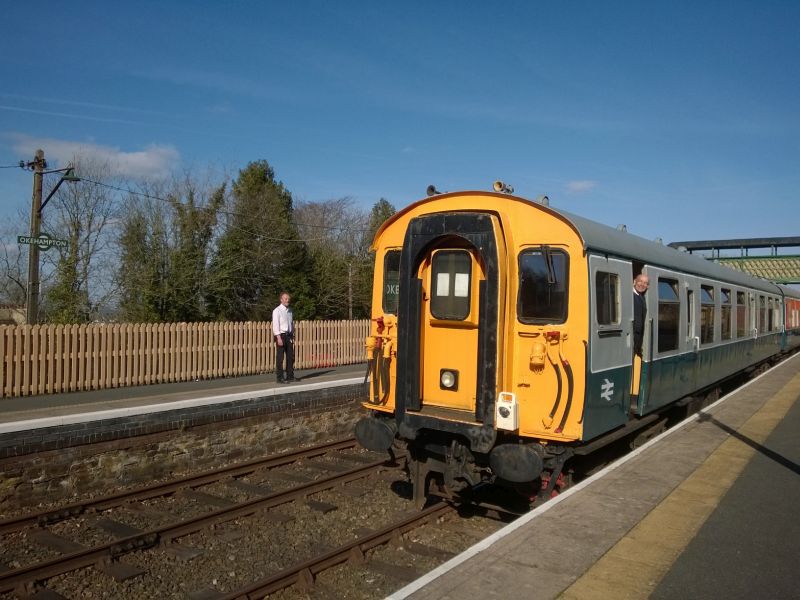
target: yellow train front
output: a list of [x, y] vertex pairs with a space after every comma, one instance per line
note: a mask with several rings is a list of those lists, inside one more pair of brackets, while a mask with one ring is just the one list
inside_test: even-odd
[[[632, 279], [642, 271], [659, 282], [662, 273], [694, 273], [699, 311], [701, 277], [713, 278], [717, 290], [752, 289], [758, 280], [723, 269], [730, 283], [721, 283], [718, 265], [549, 207], [546, 197], [532, 202], [509, 194], [498, 182], [494, 192], [437, 193], [402, 210], [387, 221], [377, 233], [372, 247], [376, 254], [371, 333], [366, 345], [373, 372], [367, 416], [356, 425], [356, 436], [363, 447], [387, 451], [398, 438], [407, 444], [415, 499], [420, 506], [430, 494], [450, 496], [483, 482], [504, 482], [550, 493], [560, 482], [565, 461], [613, 431], [627, 428], [630, 422], [700, 388], [705, 380], [698, 379], [700, 349], [684, 318], [677, 316], [672, 335], [680, 344], [670, 353], [669, 329], [658, 325], [671, 316], [662, 312], [660, 291], [650, 287], [644, 361], [632, 352]], [[780, 336], [754, 335], [748, 327], [740, 360], [728, 352], [716, 359], [716, 379], [780, 351]], [[779, 301], [778, 287], [765, 282], [761, 292]], [[676, 295], [685, 299], [687, 314], [695, 310], [680, 285], [677, 281]], [[692, 367], [685, 353], [696, 354]]]

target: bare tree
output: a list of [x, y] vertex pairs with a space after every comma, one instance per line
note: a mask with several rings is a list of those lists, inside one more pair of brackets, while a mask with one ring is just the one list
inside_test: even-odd
[[353, 205], [352, 199], [347, 197], [320, 202], [299, 203], [295, 209], [295, 220], [299, 232], [306, 241], [312, 258], [312, 267], [314, 275], [317, 314], [323, 318], [352, 318], [365, 315], [364, 307], [369, 305], [369, 290], [362, 275], [365, 265], [369, 265], [368, 214]]
[[112, 188], [125, 183], [111, 176], [112, 170], [108, 164], [100, 160], [76, 155], [72, 162], [81, 182], [61, 187], [42, 215], [42, 228], [52, 236], [67, 240], [69, 244], [55, 255], [48, 253], [42, 255], [42, 285], [44, 293], [43, 313], [46, 321], [67, 323], [86, 322], [103, 318], [112, 307], [115, 291], [116, 258], [113, 243], [119, 203], [119, 193]]
[[27, 232], [29, 225], [27, 221], [29, 214], [20, 208], [15, 218], [4, 224], [0, 230], [0, 303], [24, 306], [26, 300], [27, 268], [26, 267], [28, 245], [22, 246], [17, 243], [17, 236], [22, 232]]

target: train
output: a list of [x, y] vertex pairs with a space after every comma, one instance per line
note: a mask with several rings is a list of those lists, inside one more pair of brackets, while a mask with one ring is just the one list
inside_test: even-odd
[[[671, 407], [703, 394], [719, 383], [797, 349], [800, 344], [800, 292], [688, 253], [552, 207], [546, 195], [531, 200], [515, 195], [511, 187], [498, 181], [491, 190], [441, 193], [430, 185], [427, 196], [392, 215], [376, 232], [371, 248], [375, 256], [371, 324], [366, 346], [371, 378], [365, 414], [355, 425], [355, 435], [362, 447], [382, 452], [404, 445], [415, 504], [421, 508], [430, 496], [457, 498], [486, 483], [522, 490], [533, 498], [548, 498], [564, 486], [566, 466], [572, 457], [590, 454], [657, 421]], [[633, 350], [633, 280], [641, 273], [649, 278], [640, 354]]]

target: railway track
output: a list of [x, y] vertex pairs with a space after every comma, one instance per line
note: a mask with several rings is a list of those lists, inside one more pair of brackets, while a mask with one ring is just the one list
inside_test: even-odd
[[[209, 531], [233, 521], [242, 521], [245, 528], [252, 515], [268, 513], [280, 506], [304, 501], [317, 504], [320, 511], [337, 510], [310, 498], [383, 473], [395, 473], [393, 485], [403, 477], [398, 473], [403, 462], [381, 460], [358, 451], [355, 440], [347, 439], [205, 472], [162, 483], [109, 495], [0, 521], [0, 536], [28, 532], [56, 549], [60, 556], [26, 565], [9, 567], [0, 561], [0, 599], [7, 593], [27, 597], [49, 589], [49, 580], [60, 577], [74, 577], [79, 570], [91, 567], [106, 577], [122, 582], [144, 573], [142, 569], [126, 561], [126, 556], [146, 552], [167, 552], [189, 561], [198, 553], [197, 549], [182, 542], [198, 532]], [[420, 511], [409, 510], [385, 524], [369, 512], [361, 515], [365, 525], [377, 527], [374, 531], [361, 532], [332, 547], [322, 545], [317, 553], [299, 552], [296, 559], [287, 549], [284, 562], [270, 566], [267, 573], [252, 573], [225, 584], [201, 587], [186, 595], [191, 598], [260, 598], [274, 593], [283, 600], [318, 585], [318, 576], [338, 568], [370, 571], [376, 549], [391, 542], [400, 543], [413, 530], [455, 514], [456, 509], [449, 503], [441, 502]], [[135, 528], [106, 515], [118, 509], [130, 510], [151, 499], [176, 497], [214, 504], [215, 496], [198, 490], [214, 484], [244, 489], [259, 496], [240, 502], [229, 502], [203, 514], [177, 519], [151, 527]], [[293, 484], [289, 489], [264, 493], [264, 487], [243, 480], [265, 471], [260, 480], [268, 480], [270, 473], [298, 464], [305, 468], [337, 471], [312, 481]], [[48, 528], [79, 518], [89, 518], [113, 535], [113, 540], [83, 548], [78, 542], [62, 539]], [[384, 562], [393, 568], [398, 585], [414, 578], [392, 559]], [[722, 390], [713, 389], [692, 407], [692, 411], [718, 397]], [[373, 489], [390, 488], [385, 477], [365, 484]], [[300, 517], [282, 515], [274, 518], [276, 524]], [[459, 546], [453, 545], [439, 551], [446, 560], [447, 551], [457, 551]], [[620, 439], [620, 446], [634, 445], [632, 439]], [[255, 553], [253, 545], [243, 541], [241, 547]], [[316, 459], [332, 459], [327, 463], [312, 463]]]
[[301, 460], [324, 456], [333, 452], [354, 448], [358, 446], [354, 438], [351, 438], [322, 444], [309, 448], [257, 459], [246, 462], [206, 471], [181, 478], [91, 499], [84, 500], [54, 509], [50, 509], [0, 520], [0, 535], [33, 526], [46, 526], [90, 512], [97, 512], [111, 509], [127, 504], [173, 494], [182, 490], [196, 488], [227, 479], [233, 480], [253, 473], [259, 470], [275, 468], [295, 463]]
[[146, 487], [73, 504], [54, 510], [50, 510], [5, 520], [0, 525], [0, 532], [6, 534], [32, 528], [41, 540], [64, 553], [56, 558], [20, 567], [0, 570], [0, 593], [14, 592], [23, 597], [34, 594], [42, 582], [56, 576], [93, 566], [119, 580], [138, 574], [136, 569], [121, 560], [123, 556], [135, 551], [158, 547], [189, 555], [190, 551], [179, 544], [178, 539], [204, 529], [298, 500], [313, 494], [332, 489], [386, 470], [399, 468], [397, 463], [384, 460], [372, 460], [329, 476], [260, 497], [220, 508], [195, 517], [176, 520], [145, 530], [137, 530], [123, 523], [107, 518], [102, 519], [101, 526], [117, 536], [111, 541], [86, 548], [49, 532], [46, 528], [53, 524], [91, 512], [95, 513], [129, 505], [144, 500], [174, 494], [224, 480], [229, 480], [264, 469], [273, 469], [306, 459], [328, 455], [332, 452], [353, 448], [356, 443], [352, 440], [345, 440], [307, 449], [254, 461]]
[[316, 576], [323, 571], [346, 562], [356, 565], [361, 565], [367, 561], [366, 553], [376, 547], [399, 539], [403, 535], [422, 525], [457, 512], [456, 508], [450, 504], [442, 502], [428, 507], [419, 512], [392, 523], [385, 527], [309, 559], [295, 564], [273, 575], [250, 584], [230, 593], [218, 596], [219, 600], [259, 599], [292, 586], [297, 586], [304, 590], [313, 589]]

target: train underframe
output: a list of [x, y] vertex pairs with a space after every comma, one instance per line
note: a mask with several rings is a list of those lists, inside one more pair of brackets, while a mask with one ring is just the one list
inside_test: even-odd
[[[509, 490], [518, 502], [527, 502], [529, 508], [556, 495], [571, 483], [574, 474], [579, 478], [589, 475], [615, 458], [622, 452], [642, 445], [675, 423], [700, 410], [718, 399], [722, 393], [763, 372], [782, 358], [775, 356], [646, 415], [632, 418], [627, 424], [590, 441], [562, 444], [525, 438], [501, 432], [491, 441], [486, 440], [485, 452], [475, 450], [468, 437], [452, 431], [398, 428], [393, 415], [375, 411], [356, 425], [356, 436], [363, 447], [383, 452], [399, 444], [408, 452], [408, 473], [413, 489], [413, 500], [417, 508], [422, 508], [432, 496], [458, 502], [474, 500], [476, 490], [491, 485]], [[457, 428], [455, 423], [450, 423], [450, 429]]]
[[[488, 453], [473, 452], [464, 438], [439, 432], [422, 431], [415, 439], [405, 442], [408, 453], [408, 470], [413, 489], [413, 500], [417, 508], [422, 508], [431, 496], [459, 502], [468, 501], [473, 498], [476, 490], [489, 483], [509, 490], [518, 502], [525, 502], [531, 505], [549, 498], [566, 485], [567, 477], [564, 468], [568, 460], [574, 453], [571, 447], [536, 443], [519, 444], [517, 439], [503, 444], [503, 440]], [[508, 474], [508, 478], [498, 477], [498, 470]], [[499, 460], [504, 462], [503, 469], [499, 468]]]

